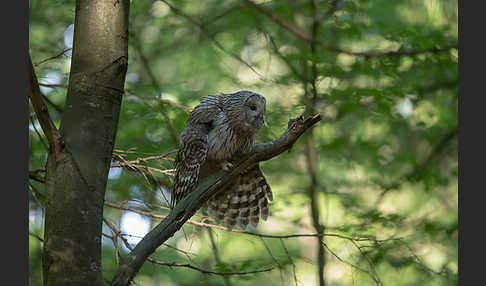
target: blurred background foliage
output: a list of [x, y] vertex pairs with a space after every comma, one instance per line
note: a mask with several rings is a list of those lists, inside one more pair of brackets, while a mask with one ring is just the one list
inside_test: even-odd
[[[324, 281], [326, 285], [457, 285], [458, 265], [457, 180], [458, 176], [457, 145], [458, 17], [456, 0], [415, 0], [255, 1], [253, 5], [247, 1], [159, 1], [131, 0], [128, 73], [115, 146], [114, 165], [109, 174], [103, 229], [103, 268], [105, 280], [110, 281], [119, 260], [129, 250], [115, 231], [121, 229], [123, 238], [132, 245], [168, 212], [164, 198], [170, 185], [173, 153], [190, 110], [204, 95], [233, 92], [244, 89], [255, 91], [267, 97], [267, 122], [258, 135], [258, 142], [273, 140], [285, 130], [289, 118], [306, 113], [320, 112], [324, 118], [311, 132], [300, 139], [291, 151], [261, 164], [274, 193], [269, 219], [251, 232], [275, 235], [314, 234], [319, 224], [326, 233], [321, 242], [315, 237], [264, 237], [199, 226], [197, 222], [214, 223], [199, 213], [172, 238], [152, 255], [155, 263], [147, 262], [135, 278], [134, 285], [319, 285], [317, 256], [319, 245], [324, 248]], [[73, 1], [49, 0], [30, 0], [30, 54], [53, 120], [59, 125], [65, 98], [70, 66], [69, 50], [72, 40], [75, 6]], [[32, 108], [30, 112], [29, 161], [29, 272], [31, 285], [42, 285], [41, 259], [43, 228], [43, 171], [47, 156], [44, 136]], [[273, 268], [266, 272], [243, 275], [207, 275], [184, 264], [215, 272], [245, 272]], [[313, 203], [318, 214], [317, 224], [311, 214]], [[179, 264], [170, 268], [156, 262]], [[305, 32], [299, 37], [292, 30]]]

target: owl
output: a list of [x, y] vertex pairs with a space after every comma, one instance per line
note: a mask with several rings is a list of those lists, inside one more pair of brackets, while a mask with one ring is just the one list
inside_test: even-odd
[[[180, 145], [175, 162], [176, 171], [173, 186], [171, 192], [172, 198], [171, 202], [172, 207], [195, 188], [199, 181], [219, 169], [229, 171], [237, 159], [250, 152], [255, 142], [255, 135], [265, 122], [266, 100], [262, 95], [248, 91], [240, 91], [232, 94], [210, 95], [203, 98], [190, 114], [185, 127], [180, 136]], [[260, 217], [265, 221], [269, 214], [268, 200], [273, 200], [272, 192], [263, 173], [258, 164], [254, 164], [239, 174], [218, 194], [213, 197], [202, 208], [219, 223], [224, 221], [230, 231], [237, 223], [243, 230], [250, 224], [256, 228]]]

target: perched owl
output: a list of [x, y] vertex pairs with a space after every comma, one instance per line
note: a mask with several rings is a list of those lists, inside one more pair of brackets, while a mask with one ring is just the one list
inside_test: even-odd
[[[265, 117], [266, 103], [265, 97], [249, 91], [240, 91], [233, 94], [210, 95], [203, 98], [191, 113], [187, 121], [186, 126], [181, 134], [181, 145], [175, 161], [176, 172], [172, 190], [172, 207], [195, 188], [198, 182], [218, 169], [229, 170], [232, 166], [232, 162], [251, 151], [257, 131], [263, 126]], [[209, 215], [215, 218], [217, 222], [225, 221], [228, 229], [232, 229], [237, 224], [244, 230], [249, 223], [256, 228], [260, 216], [265, 221], [269, 215], [268, 201], [273, 199], [271, 190], [258, 164], [254, 164], [233, 179], [218, 195], [211, 198], [203, 207]]]

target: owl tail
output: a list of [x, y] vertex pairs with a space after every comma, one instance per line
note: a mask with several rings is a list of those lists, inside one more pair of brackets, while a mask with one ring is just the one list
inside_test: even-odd
[[268, 200], [273, 201], [273, 196], [271, 189], [266, 180], [263, 173], [257, 164], [233, 180], [231, 184], [226, 189], [216, 196], [212, 198], [207, 202], [206, 207], [207, 213], [215, 219], [217, 223], [225, 221], [227, 229], [231, 230], [237, 223], [244, 231], [249, 224], [256, 228], [258, 224], [260, 216], [265, 221], [269, 214], [269, 207]]

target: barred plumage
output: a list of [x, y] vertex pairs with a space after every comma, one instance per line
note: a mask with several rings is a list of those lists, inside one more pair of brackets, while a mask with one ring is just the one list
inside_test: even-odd
[[[176, 158], [176, 173], [172, 190], [172, 198], [171, 202], [173, 206], [190, 192], [197, 185], [198, 181], [212, 173], [226, 162], [231, 161], [249, 152], [254, 144], [255, 135], [264, 122], [266, 100], [263, 96], [249, 91], [241, 91], [233, 94], [210, 95], [203, 98], [191, 113], [181, 136], [181, 145]], [[244, 230], [248, 224], [257, 227], [260, 216], [264, 221], [269, 215], [268, 200], [273, 200], [271, 190], [258, 164], [256, 164], [243, 172], [238, 176], [216, 197], [211, 198], [205, 205], [206, 211], [219, 222], [225, 221], [227, 227], [231, 229], [237, 224]]]
[[270, 187], [258, 165], [254, 165], [234, 179], [228, 187], [219, 195], [212, 198], [207, 202], [205, 207], [209, 215], [215, 218], [217, 222], [225, 221], [228, 229], [232, 229], [237, 223], [242, 230], [247, 228], [248, 224], [257, 227], [260, 216], [265, 221], [269, 214], [269, 209], [268, 200], [273, 201], [273, 196]]

